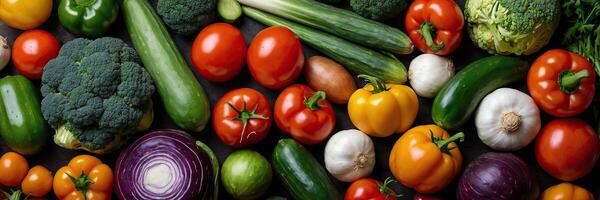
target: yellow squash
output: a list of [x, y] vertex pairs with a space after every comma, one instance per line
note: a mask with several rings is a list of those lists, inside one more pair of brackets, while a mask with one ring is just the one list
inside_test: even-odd
[[414, 91], [409, 87], [404, 85], [390, 84], [386, 84], [377, 78], [365, 75], [359, 75], [360, 78], [363, 78], [370, 83], [353, 93], [349, 100], [348, 107], [348, 113], [352, 122], [357, 128], [371, 136], [378, 137], [386, 137], [392, 134], [403, 132], [410, 128], [416, 117], [419, 107], [418, 99]]
[[0, 0], [0, 20], [6, 24], [10, 27], [22, 30], [27, 30], [35, 28], [39, 26], [45, 22], [49, 17], [51, 13], [52, 9], [52, 0]]

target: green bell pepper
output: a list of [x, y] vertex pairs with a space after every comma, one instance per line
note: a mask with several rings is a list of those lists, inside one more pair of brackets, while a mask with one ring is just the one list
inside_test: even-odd
[[117, 18], [119, 11], [118, 3], [114, 0], [61, 0], [61, 1], [58, 7], [58, 18], [62, 25], [70, 32], [77, 34], [83, 34], [90, 37], [99, 37], [103, 35]]

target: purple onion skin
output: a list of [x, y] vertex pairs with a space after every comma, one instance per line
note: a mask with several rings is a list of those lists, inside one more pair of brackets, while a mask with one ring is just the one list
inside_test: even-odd
[[[121, 153], [114, 168], [115, 186], [116, 195], [122, 200], [163, 200], [167, 199], [178, 200], [193, 200], [206, 198], [209, 194], [212, 187], [211, 183], [213, 175], [210, 159], [206, 153], [196, 146], [194, 138], [185, 132], [177, 130], [166, 129], [155, 131], [143, 136], [137, 140]], [[182, 177], [177, 180], [167, 192], [159, 193], [152, 192], [145, 188], [143, 183], [144, 171], [149, 163], [149, 158], [171, 159], [171, 163], [177, 164], [170, 166], [179, 170], [178, 175]]]
[[470, 163], [461, 176], [458, 184], [457, 195], [459, 200], [534, 200], [538, 198], [539, 194], [539, 186], [533, 173], [526, 163], [516, 156], [509, 153], [502, 153], [490, 152], [480, 156]]

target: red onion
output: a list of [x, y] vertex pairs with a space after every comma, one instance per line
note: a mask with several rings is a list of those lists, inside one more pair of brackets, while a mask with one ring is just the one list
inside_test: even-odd
[[154, 199], [159, 199], [163, 200], [168, 199], [203, 199], [208, 198], [214, 185], [213, 168], [210, 155], [213, 152], [206, 152], [200, 149], [195, 143], [195, 139], [185, 132], [176, 130], [159, 130], [148, 134], [138, 139], [119, 155], [115, 168], [115, 188], [117, 196], [122, 200], [139, 199], [149, 200]]
[[482, 155], [477, 158], [468, 165], [460, 179], [457, 191], [457, 195], [460, 200], [533, 200], [538, 198], [539, 192], [539, 187], [533, 173], [524, 161], [510, 153], [498, 153], [490, 152]]

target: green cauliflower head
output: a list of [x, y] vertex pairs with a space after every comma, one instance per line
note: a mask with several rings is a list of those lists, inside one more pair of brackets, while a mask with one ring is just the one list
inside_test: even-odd
[[528, 55], [534, 53], [539, 50], [548, 43], [558, 25], [560, 18], [560, 0], [467, 0], [465, 7], [465, 15], [467, 22], [469, 35], [474, 43], [481, 48], [495, 54], [505, 54]]
[[140, 64], [139, 58], [135, 50], [117, 38], [104, 37], [93, 41], [81, 38], [70, 41], [63, 45], [57, 58], [48, 62], [44, 68], [41, 91], [44, 98], [41, 103], [42, 115], [56, 131], [54, 141], [60, 146], [70, 149], [81, 149], [100, 154], [114, 150], [120, 147], [131, 133], [137, 130], [149, 128], [153, 118], [151, 97], [155, 90], [153, 82], [149, 74]]

